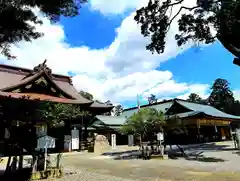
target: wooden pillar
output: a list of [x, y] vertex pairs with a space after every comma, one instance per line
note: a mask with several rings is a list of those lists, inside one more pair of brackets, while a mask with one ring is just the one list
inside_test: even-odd
[[198, 142], [201, 142], [200, 131], [200, 122], [197, 118], [196, 122], [197, 121], [196, 125], [197, 133]]

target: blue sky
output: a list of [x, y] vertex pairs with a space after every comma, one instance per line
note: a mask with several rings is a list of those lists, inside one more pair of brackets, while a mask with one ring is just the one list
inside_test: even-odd
[[[37, 28], [45, 33], [44, 37], [30, 43], [21, 42], [11, 50], [18, 58], [15, 62], [3, 61], [6, 63], [31, 68], [45, 59], [48, 59], [47, 65], [56, 73], [72, 75], [73, 83], [77, 90], [83, 90], [92, 93], [95, 98], [103, 101], [110, 100], [115, 103], [121, 103], [126, 108], [136, 105], [136, 95], [141, 93], [150, 88], [141, 96], [141, 104], [145, 104], [147, 96], [152, 93], [156, 95], [159, 99], [163, 99], [176, 97], [185, 98], [192, 92], [196, 92], [203, 97], [207, 97], [209, 93], [211, 85], [216, 78], [223, 78], [229, 81], [232, 89], [238, 98], [240, 87], [239, 83], [240, 77], [240, 68], [232, 64], [233, 56], [223, 48], [221, 44], [217, 42], [213, 44], [196, 48], [190, 43], [180, 48], [177, 47], [174, 38], [174, 34], [178, 31], [176, 22], [173, 22], [167, 37], [166, 51], [160, 55], [153, 55], [144, 49], [149, 40], [141, 35], [139, 27], [133, 19], [134, 11], [143, 5], [147, 0], [134, 0], [130, 1], [124, 0], [114, 3], [110, 0], [107, 4], [105, 0], [91, 0], [89, 5], [83, 7], [80, 12], [80, 15], [74, 18], [64, 18], [63, 16], [58, 24], [52, 24], [44, 17], [40, 15], [44, 22], [42, 26]], [[186, 0], [188, 4], [194, 1]]]
[[[173, 78], [179, 82], [198, 83], [208, 84], [211, 85], [214, 80], [218, 78], [223, 78], [228, 80], [231, 84], [232, 89], [239, 89], [240, 68], [233, 64], [232, 63], [233, 57], [220, 43], [216, 42], [215, 43], [206, 47], [194, 47], [189, 49], [185, 52], [161, 64], [161, 66], [156, 68], [156, 70], [167, 70], [173, 72]], [[67, 35], [66, 41], [73, 46], [86, 45], [93, 49], [100, 49], [109, 46], [113, 42], [116, 35], [115, 28], [119, 27], [122, 21], [127, 16], [121, 16], [117, 15], [110, 18], [104, 16], [99, 12], [94, 12], [89, 10], [89, 8], [83, 8], [81, 11], [81, 15], [77, 17], [72, 19], [63, 18], [60, 23], [64, 26], [64, 30]], [[136, 104], [126, 100], [124, 104], [131, 105]], [[144, 99], [142, 102], [145, 103]]]

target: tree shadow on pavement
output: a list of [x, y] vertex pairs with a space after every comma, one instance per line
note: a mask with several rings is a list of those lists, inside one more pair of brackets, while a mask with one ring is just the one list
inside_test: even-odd
[[104, 156], [118, 156], [124, 154], [133, 154], [139, 151], [137, 150], [129, 150], [127, 151], [110, 152], [105, 152], [100, 155]]
[[191, 161], [208, 162], [225, 162], [225, 160], [220, 158], [210, 157], [206, 157], [202, 156], [200, 157], [189, 157], [185, 159]]
[[184, 148], [184, 150], [188, 150], [189, 151], [193, 150], [197, 151], [195, 150], [211, 151], [223, 151], [234, 150], [234, 148], [230, 148], [229, 145], [225, 144], [219, 145], [216, 143], [205, 143], [207, 144], [203, 144], [201, 145], [188, 148]]
[[236, 151], [238, 152], [232, 152], [235, 154], [239, 156], [240, 156], [240, 151]]
[[30, 168], [23, 168], [25, 169], [17, 170], [17, 171], [5, 174], [4, 175], [4, 171], [0, 171], [0, 181], [26, 181], [30, 180], [32, 169]]

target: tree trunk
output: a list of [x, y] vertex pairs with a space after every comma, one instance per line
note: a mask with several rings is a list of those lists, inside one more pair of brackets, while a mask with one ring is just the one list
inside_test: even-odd
[[18, 168], [19, 170], [23, 168], [23, 155], [20, 155], [19, 158], [19, 163]]
[[60, 169], [62, 165], [61, 164], [62, 158], [62, 154], [60, 152], [57, 156], [57, 162], [56, 166], [59, 170]]
[[176, 146], [177, 146], [183, 155], [184, 157], [188, 157], [187, 156], [182, 148], [177, 144]]
[[35, 173], [37, 170], [37, 168], [38, 156], [32, 155], [33, 159], [32, 166], [32, 173]]
[[9, 173], [11, 169], [10, 167], [11, 159], [13, 157], [9, 156], [6, 168], [5, 173]]
[[15, 172], [17, 169], [17, 165], [18, 159], [17, 161], [17, 156], [14, 156], [13, 159], [11, 166], [11, 172]]

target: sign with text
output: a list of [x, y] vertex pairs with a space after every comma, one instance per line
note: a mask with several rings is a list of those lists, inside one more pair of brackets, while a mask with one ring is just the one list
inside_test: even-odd
[[157, 140], [160, 141], [164, 141], [164, 138], [163, 133], [159, 132], [158, 134], [157, 132]]
[[134, 136], [132, 135], [128, 135], [128, 146], [134, 146]]
[[209, 119], [199, 119], [197, 120], [199, 125], [226, 125], [226, 126], [230, 124], [230, 121], [221, 120]]
[[40, 149], [47, 148], [55, 148], [55, 138], [48, 136], [44, 136], [39, 138], [38, 139], [37, 148], [42, 148]]
[[111, 134], [111, 143], [112, 149], [115, 149], [116, 147], [116, 134]]

